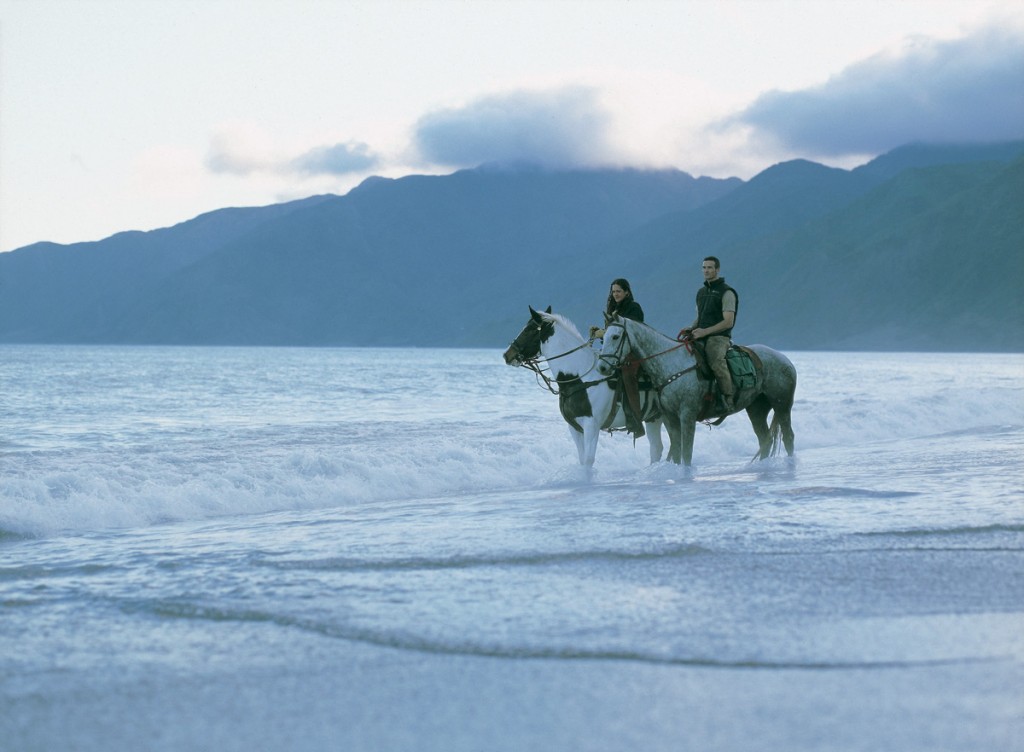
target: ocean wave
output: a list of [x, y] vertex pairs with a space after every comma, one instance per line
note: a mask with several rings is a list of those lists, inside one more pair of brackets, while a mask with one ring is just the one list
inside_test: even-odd
[[1018, 535], [1024, 532], [1024, 525], [1012, 524], [991, 524], [976, 526], [960, 526], [956, 525], [941, 528], [927, 527], [900, 529], [888, 531], [874, 531], [858, 533], [859, 537], [877, 537], [882, 536], [896, 538], [915, 538], [961, 536], [978, 536], [1007, 534]]
[[[236, 444], [153, 447], [4, 456], [0, 485], [0, 543], [19, 539], [277, 512], [300, 512], [434, 499], [454, 500], [496, 494], [511, 498], [523, 493], [549, 495], [556, 504], [560, 493], [583, 499], [617, 494], [639, 499], [680, 494], [751, 499], [764, 494], [795, 504], [908, 501], [933, 492], [942, 473], [949, 473], [949, 490], [956, 490], [965, 460], [983, 469], [982, 465], [1018, 462], [1022, 432], [988, 433], [950, 445], [944, 438], [875, 446], [798, 449], [796, 461], [786, 458], [749, 463], [749, 425], [736, 441], [733, 435], [698, 435], [694, 473], [668, 462], [649, 466], [646, 447], [623, 436], [603, 437], [595, 468], [581, 468], [565, 432], [556, 425], [524, 441], [524, 424], [495, 433], [485, 426], [463, 427], [456, 433], [411, 445], [385, 437], [358, 443], [322, 434], [306, 445], [269, 435]], [[890, 464], [893, 454], [905, 454], [912, 463], [934, 455], [937, 475], [928, 476], [929, 487], [910, 481], [918, 467]], [[1015, 469], [992, 489], [1012, 488]], [[944, 453], [954, 455], [958, 465], [947, 464]]]
[[31, 539], [33, 536], [27, 533], [0, 528], [0, 544], [7, 542]]
[[255, 560], [257, 565], [286, 570], [337, 571], [341, 572], [470, 569], [489, 567], [529, 567], [556, 564], [598, 561], [603, 562], [621, 562], [670, 559], [714, 553], [711, 549], [697, 545], [681, 545], [643, 551], [615, 550], [588, 550], [510, 554], [465, 555], [442, 557], [416, 557], [381, 559], [368, 559], [345, 557], [306, 560], [267, 558]]
[[74, 576], [88, 576], [103, 573], [113, 568], [107, 565], [87, 564], [79, 565], [30, 565], [6, 567], [0, 567], [0, 581], [38, 580]]
[[964, 655], [950, 657], [867, 660], [857, 659], [841, 660], [780, 658], [775, 660], [765, 657], [696, 655], [638, 647], [604, 646], [584, 647], [553, 642], [546, 644], [481, 640], [462, 638], [453, 640], [406, 629], [385, 629], [301, 616], [290, 615], [250, 608], [236, 608], [182, 600], [172, 601], [125, 601], [120, 605], [124, 610], [136, 613], [141, 611], [165, 618], [221, 622], [268, 623], [287, 629], [296, 629], [329, 638], [362, 643], [384, 648], [436, 655], [449, 655], [526, 660], [565, 661], [621, 661], [670, 666], [758, 670], [807, 670], [818, 671], [905, 668], [986, 663], [1004, 659], [990, 656]]
[[[479, 366], [469, 386], [458, 366], [443, 372], [446, 391], [438, 393], [437, 372], [389, 370], [388, 388], [401, 391], [400, 399], [379, 385], [370, 390], [388, 409], [367, 409], [366, 384], [347, 381], [326, 385], [314, 379], [294, 394], [267, 393], [264, 383], [239, 370], [222, 375], [216, 353], [201, 352], [191, 356], [246, 396], [240, 404], [209, 393], [184, 369], [172, 395], [199, 390], [195, 404], [129, 381], [125, 396], [111, 395], [100, 378], [91, 390], [61, 396], [59, 416], [48, 401], [49, 382], [43, 379], [31, 394], [38, 403], [35, 415], [12, 413], [0, 462], [0, 541], [242, 515], [335, 508], [368, 503], [548, 489], [605, 488], [618, 482], [633, 487], [690, 480], [693, 474], [667, 462], [648, 468], [648, 443], [622, 434], [601, 434], [595, 468], [581, 468], [556, 398], [537, 390], [525, 375], [503, 365], [498, 353], [471, 353], [463, 357]], [[797, 457], [836, 467], [836, 477], [817, 483], [805, 481], [780, 492], [805, 501], [856, 499], [901, 500], [915, 492], [901, 482], [869, 487], [859, 469], [878, 462], [878, 476], [907, 477], [906, 467], [887, 469], [881, 456], [916, 442], [928, 456], [947, 452], [946, 468], [953, 474], [962, 447], [972, 447], [975, 459], [998, 451], [1018, 464], [1024, 437], [1024, 407], [1017, 355], [1000, 359], [983, 373], [966, 371], [966, 357], [802, 353], [795, 357], [802, 379], [793, 413]], [[694, 463], [702, 477], [748, 474], [747, 480], [784, 485], [793, 474], [793, 463], [748, 462], [758, 446], [746, 416], [736, 415], [714, 429], [699, 424], [694, 443]], [[344, 353], [345, 357], [374, 364], [372, 355]], [[99, 357], [92, 364], [99, 375], [108, 367]], [[292, 354], [316, 362], [321, 352]]]
[[884, 490], [844, 487], [814, 486], [810, 487], [801, 487], [789, 489], [782, 489], [778, 492], [784, 496], [822, 498], [848, 498], [895, 499], [920, 495], [920, 492], [914, 491]]

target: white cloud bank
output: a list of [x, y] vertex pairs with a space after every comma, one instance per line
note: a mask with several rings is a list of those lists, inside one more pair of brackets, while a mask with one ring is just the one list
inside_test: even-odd
[[572, 167], [606, 165], [617, 162], [618, 153], [610, 139], [611, 113], [600, 103], [597, 91], [590, 87], [571, 86], [547, 91], [517, 91], [483, 97], [462, 107], [438, 110], [421, 117], [414, 127], [413, 146], [419, 156], [428, 163], [449, 166], [467, 166], [490, 162], [526, 162], [551, 167]]
[[283, 175], [296, 175], [305, 177], [324, 176], [341, 176], [368, 171], [379, 165], [381, 160], [365, 143], [354, 141], [312, 147], [296, 156], [275, 145], [270, 137], [259, 129], [249, 125], [234, 124], [220, 129], [211, 139], [205, 162], [206, 168], [213, 173], [244, 176], [262, 172]]
[[[691, 171], [706, 169], [723, 174], [747, 164], [752, 174], [772, 162], [797, 156], [815, 159], [869, 158], [909, 142], [984, 142], [1024, 138], [1024, 32], [1014, 27], [989, 27], [953, 41], [913, 38], [899, 52], [879, 54], [850, 66], [822, 84], [796, 91], [770, 91], [733, 115], [701, 127], [679, 130], [676, 158], [658, 160]], [[622, 122], [636, 122], [637, 112], [615, 112], [610, 95], [598, 85], [569, 85], [542, 89], [524, 89], [488, 94], [461, 105], [428, 111], [411, 125], [407, 145], [377, 150], [362, 141], [282, 146], [256, 127], [238, 123], [223, 127], [211, 140], [205, 164], [212, 173], [242, 177], [257, 173], [300, 182], [338, 180], [349, 182], [372, 174], [404, 174], [414, 170], [437, 172], [489, 163], [527, 163], [556, 168], [651, 165], [615, 137], [623, 137]]]
[[772, 91], [761, 96], [746, 109], [712, 126], [713, 130], [749, 129], [751, 140], [767, 149], [774, 147], [809, 157], [839, 157], [858, 154], [876, 155], [910, 142], [991, 142], [1024, 138], [1024, 34], [1011, 28], [989, 28], [951, 42], [915, 38], [898, 54], [880, 54], [853, 65], [819, 86], [795, 92]]

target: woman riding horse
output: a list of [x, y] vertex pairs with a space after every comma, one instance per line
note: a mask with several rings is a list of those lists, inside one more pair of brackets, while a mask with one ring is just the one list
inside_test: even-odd
[[[627, 397], [623, 407], [628, 431], [633, 434], [634, 440], [645, 435], [645, 429], [640, 418], [643, 412], [640, 401], [638, 379], [639, 364], [631, 361], [624, 364], [621, 369], [621, 377], [624, 391]], [[644, 311], [633, 295], [630, 284], [625, 278], [617, 278], [611, 283], [605, 311], [606, 318], [617, 315], [640, 322], [644, 322]]]

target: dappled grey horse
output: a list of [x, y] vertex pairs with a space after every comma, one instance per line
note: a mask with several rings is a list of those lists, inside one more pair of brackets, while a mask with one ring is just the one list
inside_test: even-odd
[[[709, 383], [699, 376], [697, 363], [691, 343], [672, 338], [645, 324], [613, 315], [607, 322], [598, 371], [604, 375], [612, 375], [631, 354], [639, 358], [655, 389], [659, 390], [662, 413], [670, 438], [669, 459], [691, 466], [696, 421], [709, 417], [725, 417], [706, 401], [705, 396], [710, 392]], [[745, 408], [759, 442], [759, 451], [755, 458], [763, 459], [779, 453], [781, 442], [790, 457], [794, 451], [794, 436], [790, 422], [797, 378], [796, 369], [785, 355], [763, 345], [753, 345], [748, 348], [760, 360], [754, 385], [738, 390], [734, 396], [736, 411]], [[774, 411], [770, 427], [767, 421], [768, 413]]]

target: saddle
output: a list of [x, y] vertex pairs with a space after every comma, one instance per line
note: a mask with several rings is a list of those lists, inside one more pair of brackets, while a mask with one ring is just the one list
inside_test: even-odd
[[[638, 390], [642, 393], [655, 390], [654, 384], [641, 368], [638, 374]], [[622, 380], [617, 376], [613, 376], [608, 379], [608, 384], [611, 389], [617, 393], [621, 393], [622, 389]]]
[[[730, 371], [737, 401], [744, 390], [756, 388], [762, 377], [763, 365], [757, 354], [747, 346], [731, 344], [726, 354], [726, 363]], [[717, 415], [721, 416], [715, 425], [724, 420], [723, 408], [719, 404], [721, 394], [715, 376], [708, 365], [702, 342], [695, 341], [694, 353], [697, 365], [697, 378], [707, 382], [707, 390], [704, 397], [704, 403], [697, 420], [703, 420]]]
[[[660, 418], [661, 414], [659, 395], [654, 389], [653, 382], [643, 376], [642, 371], [638, 383], [641, 408], [640, 420], [646, 422]], [[609, 385], [613, 391], [613, 407], [601, 429], [611, 432], [618, 430], [628, 430], [628, 428], [617, 429], [612, 427], [616, 419], [621, 405], [623, 410], [627, 399], [621, 379], [609, 380]]]

